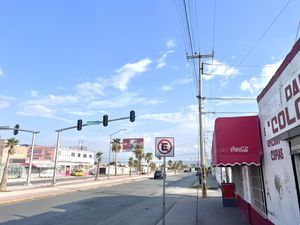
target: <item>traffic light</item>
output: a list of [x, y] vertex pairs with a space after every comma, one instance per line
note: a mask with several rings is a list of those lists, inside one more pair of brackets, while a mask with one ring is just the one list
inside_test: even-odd
[[19, 124], [16, 124], [14, 128], [16, 129], [13, 131], [13, 135], [17, 135], [18, 134]]
[[135, 111], [133, 110], [131, 111], [130, 112], [130, 122], [134, 122], [135, 120]]
[[83, 121], [80, 119], [77, 121], [77, 129], [79, 132], [82, 128]]
[[108, 115], [104, 115], [103, 118], [103, 126], [107, 126], [108, 124]]

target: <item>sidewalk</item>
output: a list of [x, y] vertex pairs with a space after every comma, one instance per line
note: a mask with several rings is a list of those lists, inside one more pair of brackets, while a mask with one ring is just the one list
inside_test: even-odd
[[[199, 189], [198, 212], [198, 217], [196, 214], [197, 205], [197, 201], [196, 194], [193, 196], [185, 196], [178, 201], [167, 213], [165, 219], [165, 224], [168, 225], [249, 225], [247, 221], [243, 218], [241, 213], [239, 209], [235, 207], [223, 207], [221, 190], [219, 189], [219, 185], [215, 179], [211, 176], [208, 176], [207, 181], [207, 198], [201, 198], [201, 189]], [[161, 221], [156, 225], [161, 225], [163, 221]], [[198, 222], [195, 221], [198, 220]]]
[[144, 175], [140, 176], [136, 175], [132, 176], [124, 175], [119, 176], [110, 176], [110, 179], [107, 179], [107, 177], [101, 177], [96, 181], [92, 178], [81, 180], [80, 179], [76, 180], [66, 180], [57, 182], [53, 187], [50, 180], [49, 183], [43, 183], [33, 184], [29, 186], [25, 185], [7, 186], [7, 192], [0, 192], [0, 204], [10, 204], [27, 200], [31, 200], [39, 198], [43, 198], [56, 195], [72, 192], [86, 190], [99, 187], [98, 186], [104, 187], [114, 185], [121, 183], [132, 182], [130, 181], [145, 179], [153, 175]]

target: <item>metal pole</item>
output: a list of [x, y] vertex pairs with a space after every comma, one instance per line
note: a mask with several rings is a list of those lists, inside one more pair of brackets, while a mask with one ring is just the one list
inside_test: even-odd
[[31, 185], [31, 178], [32, 164], [34, 152], [34, 148], [35, 138], [36, 133], [33, 133], [32, 136], [31, 150], [30, 159], [29, 168], [27, 177], [27, 181], [26, 183], [27, 185]]
[[165, 210], [166, 212], [165, 205], [166, 205], [165, 198], [165, 189], [166, 173], [166, 168], [165, 170], [166, 166], [166, 158], [164, 155], [163, 159], [164, 157], [163, 164], [164, 162], [163, 177], [163, 225], [165, 225]]
[[200, 133], [200, 137], [201, 163], [201, 179], [200, 176], [199, 175], [199, 180], [200, 178], [202, 182], [202, 197], [207, 197], [206, 185], [206, 181], [204, 159], [205, 155], [204, 154], [204, 143], [203, 121], [203, 112], [202, 107], [203, 109], [202, 94], [202, 79], [203, 67], [203, 63], [201, 63], [201, 57], [199, 57], [199, 119]]
[[54, 167], [53, 176], [52, 185], [55, 185], [56, 183], [56, 171], [58, 156], [59, 147], [60, 131], [57, 131], [57, 141], [55, 151], [55, 160]]
[[110, 135], [109, 148], [109, 159], [108, 172], [108, 180], [110, 177], [110, 164], [111, 150], [112, 150], [111, 147], [111, 141], [112, 135]]

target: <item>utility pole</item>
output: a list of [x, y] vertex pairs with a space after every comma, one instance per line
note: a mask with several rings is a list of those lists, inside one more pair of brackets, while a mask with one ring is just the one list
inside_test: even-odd
[[203, 106], [202, 85], [203, 65], [201, 61], [202, 58], [213, 58], [214, 54], [215, 53], [209, 54], [205, 54], [203, 55], [199, 53], [200, 54], [190, 55], [192, 56], [187, 55], [187, 59], [198, 59], [199, 67], [199, 81], [198, 96], [195, 96], [198, 98], [199, 110], [199, 130], [200, 144], [199, 148], [200, 154], [201, 159], [198, 159], [198, 162], [200, 162], [201, 168], [201, 176], [197, 176], [199, 177], [199, 185], [201, 181], [202, 187], [202, 197], [207, 197], [206, 177], [205, 160], [204, 140], [203, 123]]

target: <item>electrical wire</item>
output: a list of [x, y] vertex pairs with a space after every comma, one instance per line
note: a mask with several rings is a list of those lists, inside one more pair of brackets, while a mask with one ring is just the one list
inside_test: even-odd
[[250, 49], [240, 61], [236, 67], [235, 69], [241, 65], [251, 53], [256, 47], [258, 44], [264, 37], [274, 24], [284, 11], [288, 6], [290, 4], [291, 0], [288, 0], [288, 1], [280, 11], [271, 23], [262, 34], [257, 40], [254, 44]]
[[295, 43], [296, 43], [298, 39], [298, 35], [300, 26], [300, 19], [298, 25], [298, 26], [296, 34]]

